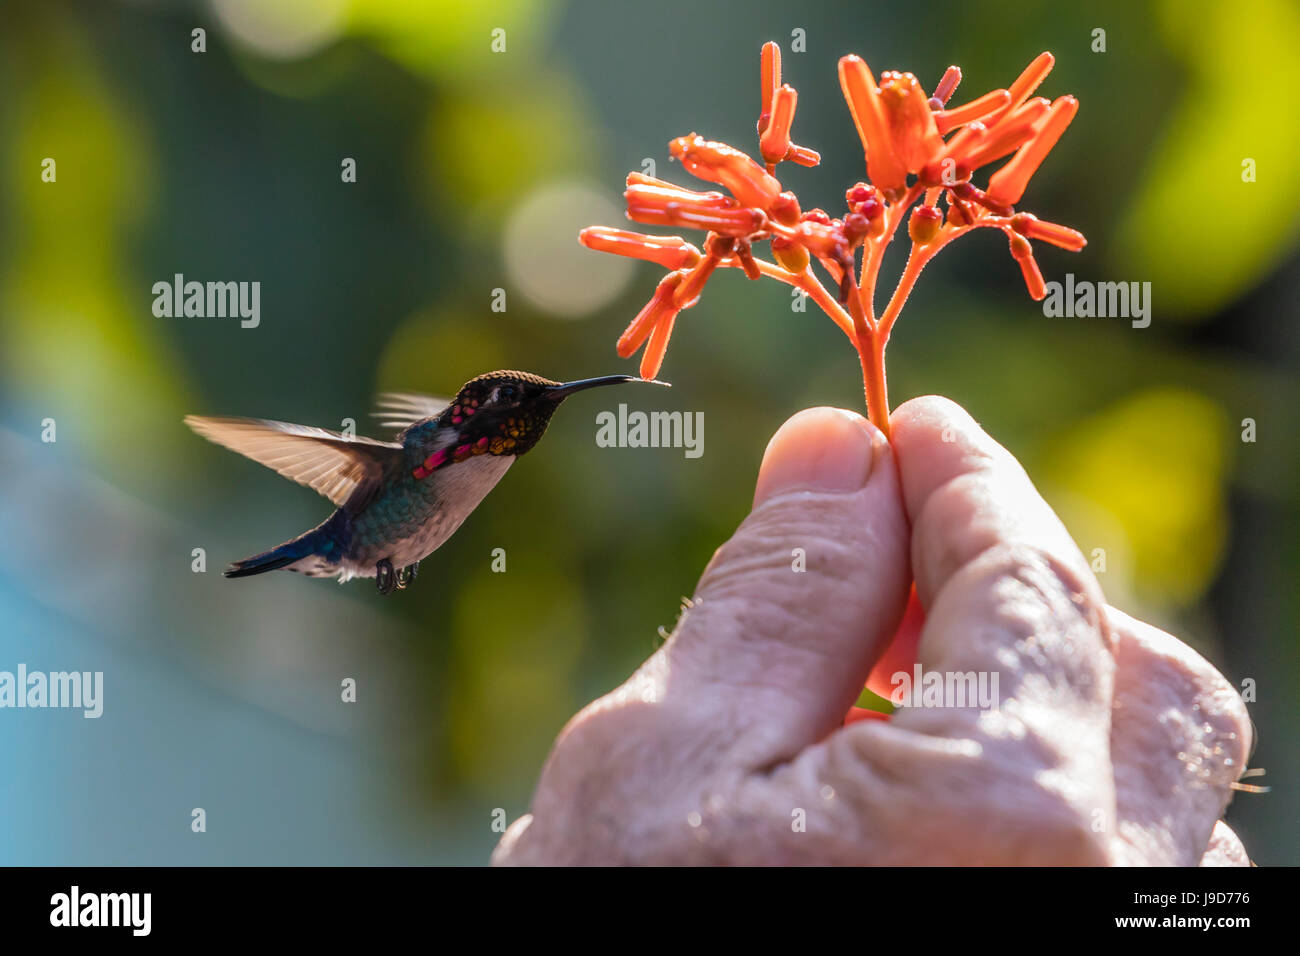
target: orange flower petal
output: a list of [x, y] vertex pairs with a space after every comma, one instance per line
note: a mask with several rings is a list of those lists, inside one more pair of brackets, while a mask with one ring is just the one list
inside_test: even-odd
[[767, 172], [746, 154], [725, 144], [706, 140], [696, 134], [675, 138], [670, 144], [670, 152], [692, 174], [702, 179], [724, 185], [743, 205], [766, 211], [782, 190], [778, 180]]
[[586, 247], [595, 250], [653, 262], [671, 271], [694, 266], [699, 261], [701, 254], [697, 248], [680, 237], [674, 236], [669, 237], [651, 236], [610, 227], [594, 226], [582, 230], [579, 235], [579, 242]]
[[634, 171], [630, 171], [627, 175], [625, 182], [626, 186], [643, 185], [676, 190], [691, 191], [686, 187], [682, 187], [670, 182], [666, 181]]
[[739, 237], [748, 236], [765, 230], [768, 222], [760, 211], [744, 208], [729, 210], [702, 210], [681, 207], [663, 210], [639, 209], [628, 213], [629, 219], [651, 225], [691, 228]]
[[1044, 279], [1033, 255], [1030, 243], [1020, 235], [1010, 233], [1010, 252], [1019, 265], [1030, 296], [1036, 301], [1041, 301], [1046, 295], [1046, 289]]
[[1038, 122], [1047, 114], [1051, 105], [1050, 101], [1043, 97], [1033, 97], [1010, 110], [994, 123], [990, 125], [990, 129], [995, 129], [1005, 125], [1009, 126], [1023, 123], [1034, 124]]
[[1026, 68], [1009, 88], [1011, 99], [1010, 109], [1014, 109], [1024, 102], [1042, 82], [1051, 71], [1054, 65], [1054, 56], [1049, 52], [1045, 52], [1038, 55]]
[[909, 173], [916, 173], [943, 150], [944, 144], [938, 133], [933, 111], [917, 78], [911, 73], [892, 72], [882, 73], [879, 99], [884, 106], [896, 155]]
[[766, 131], [772, 110], [772, 101], [777, 90], [781, 85], [781, 52], [778, 43], [770, 41], [763, 45], [761, 53], [761, 93], [762, 99], [760, 111], [759, 130], [760, 134]]
[[741, 269], [749, 280], [758, 280], [762, 274], [757, 262], [752, 255], [752, 250], [749, 242], [742, 242], [737, 244], [734, 257], [740, 264]]
[[658, 285], [653, 296], [633, 320], [618, 340], [616, 347], [617, 354], [622, 358], [628, 358], [644, 343], [654, 329], [670, 312], [676, 314], [677, 310], [672, 304], [673, 295], [681, 281], [682, 275], [679, 271], [664, 277]]
[[665, 313], [654, 327], [640, 365], [640, 376], [645, 379], [654, 379], [658, 374], [662, 366], [668, 344], [678, 312], [673, 310]]
[[856, 55], [848, 55], [839, 60], [839, 75], [842, 90], [864, 148], [869, 178], [880, 189], [886, 191], [900, 189], [906, 183], [906, 170], [898, 156], [890, 136], [888, 120], [868, 64]]
[[734, 248], [734, 239], [714, 236], [709, 238], [704, 256], [695, 267], [685, 274], [672, 296], [673, 305], [677, 310], [691, 307], [699, 297], [706, 283], [724, 256], [730, 255]]
[[1009, 162], [995, 172], [990, 178], [987, 194], [991, 200], [1006, 205], [1014, 205], [1023, 195], [1029, 180], [1063, 133], [1077, 113], [1078, 101], [1072, 96], [1065, 96], [1054, 101], [1047, 114], [1038, 124], [1035, 137], [1021, 147]]
[[1026, 238], [1039, 239], [1070, 251], [1079, 251], [1087, 245], [1086, 237], [1080, 232], [1065, 226], [1041, 220], [1029, 213], [1018, 213], [1011, 220], [1011, 227]]
[[687, 205], [695, 208], [724, 209], [737, 208], [738, 204], [735, 200], [717, 191], [699, 192], [659, 181], [651, 183], [632, 182], [625, 191], [624, 196], [630, 205], [656, 205], [665, 206], [670, 203]]
[[816, 167], [820, 162], [820, 155], [818, 151], [805, 147], [796, 145], [792, 145], [789, 151], [785, 157], [787, 161], [791, 161], [798, 165], [805, 167]]
[[1014, 151], [1033, 137], [1036, 133], [1034, 122], [1028, 120], [1021, 122], [1014, 121], [1014, 113], [1009, 120], [997, 123], [995, 127], [984, 130], [964, 151], [964, 155], [958, 156], [958, 177], [963, 178], [972, 172]]
[[698, 193], [674, 187], [636, 184], [629, 187], [624, 194], [627, 201], [627, 216], [634, 221], [654, 225], [692, 228], [718, 232], [726, 235], [743, 236], [762, 231], [767, 225], [766, 217], [760, 210], [739, 206], [736, 201], [716, 192]]
[[775, 93], [772, 100], [770, 120], [760, 139], [760, 153], [765, 162], [772, 164], [778, 163], [785, 159], [791, 146], [790, 131], [797, 103], [797, 93], [791, 86], [783, 85]]
[[960, 106], [935, 113], [935, 121], [939, 134], [944, 135], [960, 126], [975, 122], [983, 122], [1005, 110], [1011, 102], [1011, 94], [1006, 90], [998, 89]]
[[927, 184], [943, 184], [945, 172], [950, 172], [949, 185], [969, 176], [969, 171], [964, 175], [959, 175], [957, 169], [959, 157], [963, 156], [977, 144], [987, 129], [981, 122], [973, 122], [962, 128], [946, 142], [943, 150], [921, 170], [921, 180]]

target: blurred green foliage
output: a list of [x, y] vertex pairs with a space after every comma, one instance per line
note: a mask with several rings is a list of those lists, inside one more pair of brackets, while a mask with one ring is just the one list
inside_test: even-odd
[[[808, 53], [786, 55], [786, 76], [801, 92], [795, 138], [822, 151], [823, 167], [789, 174], [806, 204], [837, 208], [844, 186], [862, 177], [860, 152], [834, 77], [837, 56], [860, 51], [876, 69], [911, 69], [930, 85], [951, 61], [965, 69], [964, 94], [1006, 84], [1042, 48], [1059, 59], [1044, 92], [1078, 94], [1082, 112], [1031, 187], [1023, 206], [1088, 234], [1084, 253], [1041, 252], [1046, 277], [1153, 282], [1154, 323], [1140, 331], [1117, 319], [1046, 319], [1028, 298], [1001, 241], [966, 240], [928, 269], [893, 338], [892, 400], [937, 391], [957, 399], [1024, 462], [1086, 551], [1105, 549], [1110, 600], [1184, 635], [1235, 680], [1258, 679], [1259, 764], [1269, 768], [1273, 795], [1238, 800], [1230, 818], [1262, 862], [1294, 861], [1297, 715], [1297, 430], [1296, 233], [1300, 155], [1296, 124], [1276, 115], [1296, 80], [1300, 17], [1286, 0], [1155, 5], [969, 2], [944, 12], [847, 4], [668, 4], [407, 2], [227, 3], [209, 5], [69, 2], [7, 4], [0, 53], [0, 353], [5, 425], [30, 434], [32, 418], [57, 414], [76, 469], [103, 479], [207, 544], [214, 565], [275, 544], [325, 515], [323, 501], [192, 437], [179, 423], [185, 412], [255, 415], [332, 426], [350, 416], [365, 433], [369, 394], [384, 387], [447, 394], [472, 375], [505, 366], [569, 378], [624, 370], [612, 342], [659, 278], [647, 265], [617, 297], [582, 321], [554, 317], [515, 293], [500, 248], [513, 211], [547, 184], [579, 181], [617, 202], [625, 172], [650, 159], [671, 179], [666, 140], [691, 130], [752, 148], [760, 42], [806, 31]], [[621, 681], [656, 645], [711, 553], [745, 515], [764, 442], [786, 416], [810, 403], [862, 407], [856, 357], [818, 313], [792, 314], [788, 289], [723, 274], [679, 324], [664, 373], [677, 386], [656, 405], [706, 413], [705, 454], [594, 447], [596, 404], [575, 399], [450, 544], [428, 560], [414, 589], [382, 601], [365, 582], [343, 592], [372, 616], [374, 645], [402, 661], [420, 691], [386, 701], [371, 743], [433, 833], [429, 860], [481, 861], [492, 844], [491, 808], [520, 814], [551, 741], [573, 711]], [[177, 568], [162, 554], [157, 567], [131, 568], [145, 627], [176, 634], [182, 664], [201, 677], [215, 652], [177, 626], [192, 589], [219, 590], [222, 600], [338, 601], [339, 588], [282, 574], [239, 584]], [[262, 325], [152, 317], [150, 286], [174, 275], [262, 281]], [[41, 183], [42, 158], [57, 157], [58, 185]], [[357, 183], [340, 182], [341, 158], [357, 159]], [[191, 52], [193, 27], [207, 28], [207, 53]], [[1241, 181], [1242, 158], [1257, 159], [1258, 182]], [[494, 288], [511, 293], [506, 313], [490, 310]], [[508, 554], [507, 574], [489, 570], [493, 548]], [[1244, 418], [1258, 422], [1258, 442], [1241, 442]], [[77, 528], [47, 529], [78, 549]], [[574, 244], [568, 233], [537, 237], [537, 244]], [[1106, 29], [1107, 52], [1092, 52], [1095, 28]], [[505, 52], [491, 50], [495, 28], [506, 29]]]

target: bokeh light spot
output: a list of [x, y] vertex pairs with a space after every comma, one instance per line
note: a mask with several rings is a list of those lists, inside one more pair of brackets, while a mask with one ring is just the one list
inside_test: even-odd
[[337, 40], [342, 34], [346, 24], [348, 0], [212, 0], [213, 9], [225, 30], [239, 43], [260, 55], [276, 59], [297, 59], [313, 54]]
[[511, 216], [505, 232], [504, 254], [511, 285], [520, 291], [535, 306], [554, 315], [569, 318], [585, 316], [608, 304], [625, 288], [633, 273], [634, 263], [620, 257], [595, 255], [576, 242], [577, 233], [589, 223], [617, 221], [623, 214], [609, 199], [587, 186], [576, 183], [552, 183], [530, 194]]

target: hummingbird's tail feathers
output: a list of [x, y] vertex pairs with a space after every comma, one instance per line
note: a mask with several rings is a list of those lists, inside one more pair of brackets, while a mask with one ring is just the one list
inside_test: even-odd
[[346, 524], [346, 518], [341, 511], [336, 513], [317, 527], [270, 550], [233, 563], [223, 573], [228, 578], [245, 577], [280, 569], [287, 569], [312, 577], [337, 574], [341, 555], [338, 533]]
[[223, 573], [226, 578], [246, 577], [280, 569], [301, 560], [302, 555], [284, 554], [278, 553], [281, 549], [275, 549], [269, 552], [232, 563]]
[[341, 507], [355, 497], [365, 497], [377, 487], [387, 467], [400, 466], [403, 448], [400, 444], [344, 435], [324, 429], [268, 420], [236, 418], [216, 418], [189, 415], [183, 421], [199, 435], [274, 469], [285, 477], [314, 489]]

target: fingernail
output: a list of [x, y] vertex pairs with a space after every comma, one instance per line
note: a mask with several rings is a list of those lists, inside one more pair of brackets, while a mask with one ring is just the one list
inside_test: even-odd
[[758, 478], [754, 499], [755, 507], [776, 495], [799, 491], [849, 492], [863, 488], [870, 476], [874, 459], [874, 430], [862, 416], [845, 410], [824, 407], [805, 410], [792, 417], [779, 429], [768, 444]]

